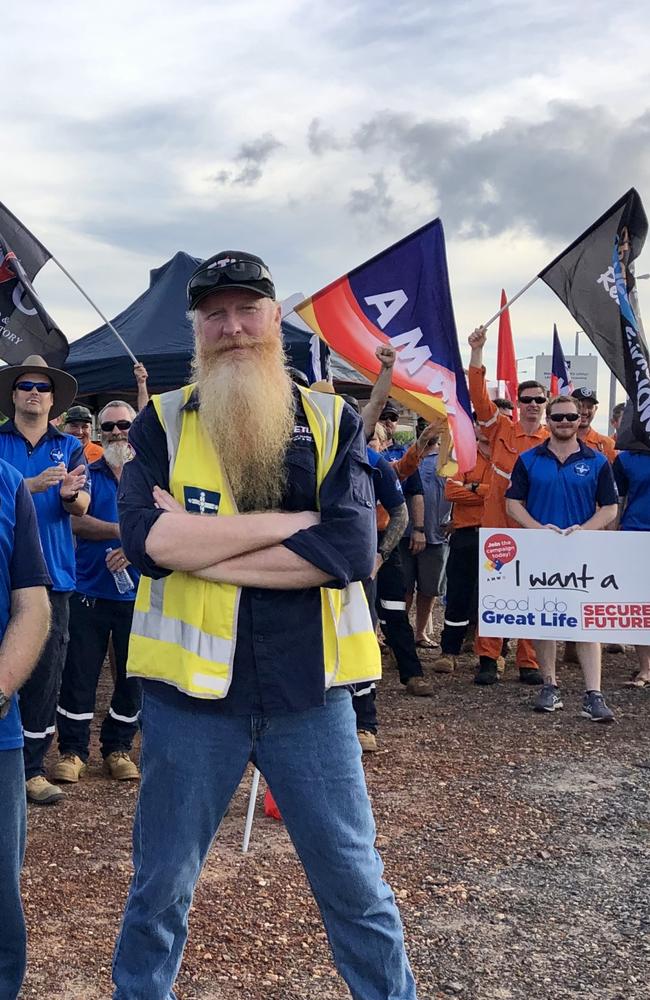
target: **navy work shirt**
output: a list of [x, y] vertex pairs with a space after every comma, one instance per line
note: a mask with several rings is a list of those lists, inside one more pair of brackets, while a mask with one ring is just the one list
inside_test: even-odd
[[381, 454], [368, 447], [367, 452], [369, 463], [373, 469], [373, 482], [376, 501], [382, 505], [387, 512], [401, 506], [405, 501], [401, 484], [398, 477], [389, 461]]
[[650, 454], [640, 452], [620, 451], [613, 464], [613, 472], [621, 497], [628, 498], [620, 523], [620, 530], [650, 531]]
[[[36, 477], [47, 468], [63, 462], [68, 472], [86, 463], [82, 446], [77, 438], [62, 433], [49, 422], [46, 432], [34, 446], [21, 434], [11, 419], [0, 426], [0, 457], [19, 471], [24, 478]], [[65, 509], [60, 497], [60, 484], [55, 484], [45, 491], [32, 495], [37, 518], [42, 548], [54, 591], [61, 592], [72, 591], [75, 587], [75, 568], [74, 545], [69, 513]]]
[[[424, 500], [424, 520], [425, 538], [428, 545], [446, 544], [447, 539], [442, 529], [442, 525], [449, 520], [451, 504], [445, 497], [445, 479], [438, 475], [438, 454], [433, 454], [423, 458], [420, 462], [418, 472], [423, 490]], [[412, 529], [412, 516], [409, 504], [410, 519], [404, 537], [410, 537]]]
[[[76, 589], [79, 593], [95, 598], [123, 601], [134, 601], [140, 574], [133, 566], [127, 567], [135, 588], [123, 594], [118, 591], [113, 576], [106, 565], [106, 555], [109, 550], [119, 547], [120, 540], [90, 540], [76, 535]], [[103, 456], [89, 467], [89, 474], [91, 486], [91, 500], [87, 514], [97, 519], [113, 523], [118, 523], [117, 495], [119, 482]]]
[[[145, 690], [180, 706], [191, 705], [192, 711], [272, 715], [305, 710], [325, 703], [320, 587], [292, 590], [246, 588], [242, 588], [238, 618], [232, 684], [224, 700], [194, 699], [161, 682], [145, 681]], [[361, 421], [355, 412], [345, 403], [341, 420], [337, 456], [320, 489], [320, 524], [295, 533], [282, 544], [333, 578], [327, 586], [343, 588], [352, 581], [367, 578], [373, 569], [376, 547], [375, 504]], [[136, 457], [123, 468], [119, 492], [121, 539], [129, 560], [149, 577], [159, 578], [171, 572], [156, 565], [145, 552], [145, 541], [154, 522], [165, 513], [153, 507], [152, 489], [155, 484], [169, 491], [169, 473], [166, 436], [151, 402], [137, 417], [128, 435]], [[300, 397], [295, 389], [295, 425], [287, 456], [287, 482], [282, 507], [285, 512], [316, 510], [316, 449]], [[199, 406], [196, 394], [187, 404], [191, 409]]]
[[549, 440], [522, 453], [517, 460], [512, 473], [510, 486], [506, 493], [507, 498], [525, 502], [528, 513], [542, 524], [552, 524], [560, 528], [583, 524], [595, 514], [597, 508], [617, 503], [618, 496], [610, 464], [604, 454], [595, 451], [578, 440], [579, 450], [570, 456], [563, 463], [549, 450]]
[[[39, 586], [49, 586], [50, 582], [42, 552], [34, 506], [31, 496], [19, 472], [0, 459], [0, 641], [2, 641], [10, 619], [12, 591]], [[23, 744], [23, 736], [17, 698], [14, 694], [8, 715], [0, 721], [0, 751], [20, 748]]]

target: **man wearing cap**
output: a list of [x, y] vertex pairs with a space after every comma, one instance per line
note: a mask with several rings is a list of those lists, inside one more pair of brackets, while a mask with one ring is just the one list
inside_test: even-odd
[[222, 816], [250, 760], [264, 773], [306, 871], [323, 917], [337, 967], [355, 997], [415, 999], [416, 990], [404, 948], [402, 927], [393, 894], [383, 879], [348, 685], [379, 677], [379, 653], [362, 584], [372, 571], [376, 549], [373, 494], [361, 421], [340, 397], [293, 386], [283, 364], [279, 306], [270, 272], [259, 256], [227, 250], [204, 262], [190, 278], [187, 295], [195, 332], [195, 384], [154, 398], [135, 420], [129, 437], [136, 457], [123, 468], [119, 499], [121, 536], [126, 556], [143, 572], [136, 601], [129, 653], [129, 672], [143, 680], [141, 782], [134, 832], [135, 871], [113, 962], [114, 1000], [168, 1000], [181, 962], [193, 889]]
[[598, 401], [594, 388], [583, 387], [574, 390], [571, 395], [579, 402], [580, 420], [578, 431], [578, 439], [591, 448], [604, 454], [611, 464], [616, 456], [616, 449], [611, 437], [597, 432], [591, 425], [598, 409]]
[[63, 432], [74, 436], [81, 442], [86, 460], [90, 464], [99, 460], [104, 452], [101, 445], [91, 440], [92, 422], [92, 413], [87, 407], [78, 404], [70, 407], [66, 414]]
[[[117, 496], [122, 470], [131, 454], [127, 436], [136, 412], [124, 400], [112, 400], [99, 413], [103, 450], [103, 456], [90, 466], [91, 502], [87, 514], [74, 519], [72, 527], [76, 538], [76, 589], [70, 600], [69, 644], [57, 707], [58, 740], [60, 757], [52, 772], [55, 781], [76, 783], [85, 771], [89, 756], [90, 724], [94, 714], [97, 684], [111, 638], [115, 656], [115, 680], [111, 702], [100, 731], [100, 745], [105, 773], [115, 780], [138, 780], [140, 771], [129, 756], [137, 729], [140, 701], [139, 683], [126, 677], [128, 645], [139, 574], [128, 562], [121, 546], [117, 507]], [[115, 575], [123, 573], [119, 589]]]
[[29, 356], [21, 366], [10, 366], [0, 370], [0, 410], [11, 418], [0, 427], [0, 457], [20, 472], [34, 502], [43, 552], [52, 584], [49, 594], [51, 610], [51, 629], [46, 645], [31, 676], [21, 691], [20, 707], [24, 736], [24, 756], [27, 799], [38, 804], [52, 804], [63, 797], [63, 792], [45, 778], [44, 759], [54, 733], [56, 704], [68, 639], [69, 596], [75, 585], [74, 549], [70, 516], [84, 514], [90, 502], [86, 480], [87, 468], [80, 441], [61, 432], [49, 422], [71, 405], [77, 390], [76, 380], [65, 372], [49, 367], [41, 356]]

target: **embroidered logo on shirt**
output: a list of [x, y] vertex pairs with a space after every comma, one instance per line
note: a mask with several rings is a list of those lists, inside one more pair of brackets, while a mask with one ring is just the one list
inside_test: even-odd
[[200, 489], [202, 488], [185, 486], [184, 489], [184, 495], [185, 509], [191, 513], [206, 514], [217, 514], [219, 507], [221, 497], [221, 493]]
[[293, 431], [293, 441], [301, 441], [311, 443], [313, 440], [313, 436], [308, 425], [295, 424]]
[[59, 463], [64, 461], [64, 455], [62, 451], [57, 447], [53, 447], [50, 452], [50, 457], [53, 462]]
[[579, 463], [574, 466], [575, 473], [579, 476], [583, 477], [588, 475], [590, 470], [589, 471], [589, 466], [585, 463]]

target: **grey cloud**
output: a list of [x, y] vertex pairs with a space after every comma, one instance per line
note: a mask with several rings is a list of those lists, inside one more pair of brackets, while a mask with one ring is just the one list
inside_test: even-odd
[[309, 150], [315, 155], [319, 156], [331, 150], [340, 150], [343, 145], [342, 141], [337, 137], [333, 131], [323, 128], [320, 118], [314, 118], [309, 125], [307, 135], [307, 142]]
[[270, 133], [266, 133], [261, 136], [242, 144], [234, 159], [237, 169], [234, 175], [222, 170], [215, 179], [220, 183], [229, 183], [249, 187], [255, 185], [262, 177], [264, 167], [272, 155], [284, 145]]
[[372, 216], [381, 227], [388, 228], [391, 223], [391, 214], [394, 204], [394, 200], [389, 193], [387, 181], [382, 173], [376, 173], [371, 176], [371, 185], [364, 189], [353, 189], [350, 193], [347, 207], [352, 214]]

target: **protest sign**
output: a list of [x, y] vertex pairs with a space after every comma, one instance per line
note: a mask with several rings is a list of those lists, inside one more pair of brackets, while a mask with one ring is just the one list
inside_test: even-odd
[[479, 550], [479, 634], [485, 636], [551, 639], [591, 642], [604, 641], [650, 645], [650, 593], [647, 580], [647, 567], [650, 563], [650, 532], [576, 531], [564, 536], [550, 530], [480, 529]]

